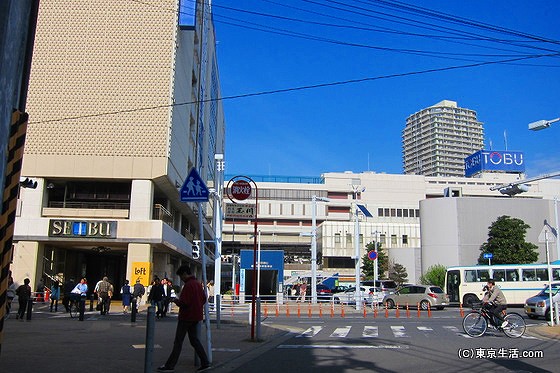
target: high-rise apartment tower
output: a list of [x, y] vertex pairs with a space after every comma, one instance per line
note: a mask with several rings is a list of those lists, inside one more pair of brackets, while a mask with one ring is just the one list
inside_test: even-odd
[[477, 120], [476, 112], [472, 110], [458, 107], [455, 101], [444, 100], [434, 105], [424, 109], [409, 116], [406, 121], [406, 125], [402, 133], [403, 159], [404, 174], [413, 174], [429, 176], [440, 176], [447, 177], [451, 176], [464, 177], [464, 158], [483, 148], [484, 140], [482, 123]]

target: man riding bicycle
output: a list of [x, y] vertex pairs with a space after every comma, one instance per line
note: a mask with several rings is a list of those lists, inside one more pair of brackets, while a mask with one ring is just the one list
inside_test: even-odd
[[495, 282], [492, 278], [487, 281], [488, 296], [484, 298], [483, 302], [485, 307], [493, 314], [501, 327], [501, 328], [505, 328], [509, 323], [504, 319], [503, 315], [503, 311], [507, 308], [507, 301], [503, 293], [499, 287], [495, 286]]

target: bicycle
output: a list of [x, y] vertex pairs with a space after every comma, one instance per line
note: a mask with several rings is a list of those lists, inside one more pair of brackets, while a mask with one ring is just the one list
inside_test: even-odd
[[518, 338], [524, 335], [526, 329], [526, 325], [524, 319], [520, 314], [513, 312], [505, 314], [504, 319], [508, 322], [507, 326], [503, 328], [496, 322], [495, 317], [488, 308], [486, 308], [480, 303], [471, 305], [474, 309], [463, 318], [462, 325], [465, 333], [472, 337], [480, 337], [486, 333], [489, 324], [497, 330], [503, 331], [509, 338]]
[[80, 309], [83, 304], [85, 307], [85, 302], [86, 296], [84, 295], [72, 294], [69, 303], [69, 309], [70, 317], [73, 318], [79, 317], [80, 313]]

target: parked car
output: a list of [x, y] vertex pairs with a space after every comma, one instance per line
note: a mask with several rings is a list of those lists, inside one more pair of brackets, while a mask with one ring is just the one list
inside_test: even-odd
[[[345, 291], [333, 294], [332, 298], [332, 302], [339, 304], [356, 304], [356, 296], [355, 287], [351, 287], [345, 290]], [[371, 303], [371, 299], [369, 294], [369, 290], [365, 287], [360, 287], [360, 299], [362, 299], [362, 302]]]
[[323, 284], [318, 284], [316, 285], [317, 293], [317, 299], [327, 301], [331, 299], [332, 293], [331, 289], [327, 286]]
[[[525, 302], [524, 310], [528, 317], [532, 318], [545, 317], [545, 319], [550, 319], [550, 310], [549, 287], [545, 286], [538, 294], [532, 297], [528, 298]], [[560, 302], [560, 282], [551, 283], [553, 299], [552, 297], [553, 303]]]
[[381, 288], [377, 287], [370, 287], [369, 290], [369, 299], [368, 303], [371, 304], [378, 304], [382, 303], [385, 296]]
[[362, 286], [367, 286], [380, 288], [384, 296], [394, 293], [397, 289], [397, 285], [395, 281], [391, 280], [366, 280], [362, 282]]
[[443, 310], [445, 306], [449, 305], [449, 298], [440, 287], [429, 285], [409, 285], [402, 287], [393, 294], [390, 294], [385, 297], [383, 301], [387, 306], [389, 308], [394, 308], [397, 304], [401, 307], [406, 307], [407, 303], [411, 307], [415, 307], [418, 305], [422, 310], [427, 310], [428, 306], [433, 309]]

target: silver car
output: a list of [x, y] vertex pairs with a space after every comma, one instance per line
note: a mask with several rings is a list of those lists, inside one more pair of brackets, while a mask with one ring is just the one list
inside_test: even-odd
[[[356, 304], [356, 296], [355, 287], [351, 287], [342, 292], [337, 293], [333, 294], [332, 298], [332, 302], [336, 304]], [[369, 295], [369, 290], [364, 287], [360, 287], [360, 298], [362, 301], [362, 303], [370, 303], [371, 299]]]
[[399, 308], [403, 308], [407, 306], [411, 307], [415, 307], [419, 306], [422, 310], [427, 310], [429, 306], [431, 309], [435, 308], [441, 311], [445, 306], [449, 305], [449, 298], [440, 287], [429, 285], [408, 285], [400, 288], [393, 294], [385, 296], [383, 303], [387, 305], [388, 308], [395, 308], [398, 304]]
[[[528, 298], [525, 302], [524, 310], [526, 314], [531, 318], [544, 317], [548, 320], [550, 319], [550, 306], [549, 287], [545, 286], [538, 294], [532, 297]], [[553, 303], [560, 302], [560, 282], [551, 283], [553, 299]]]

